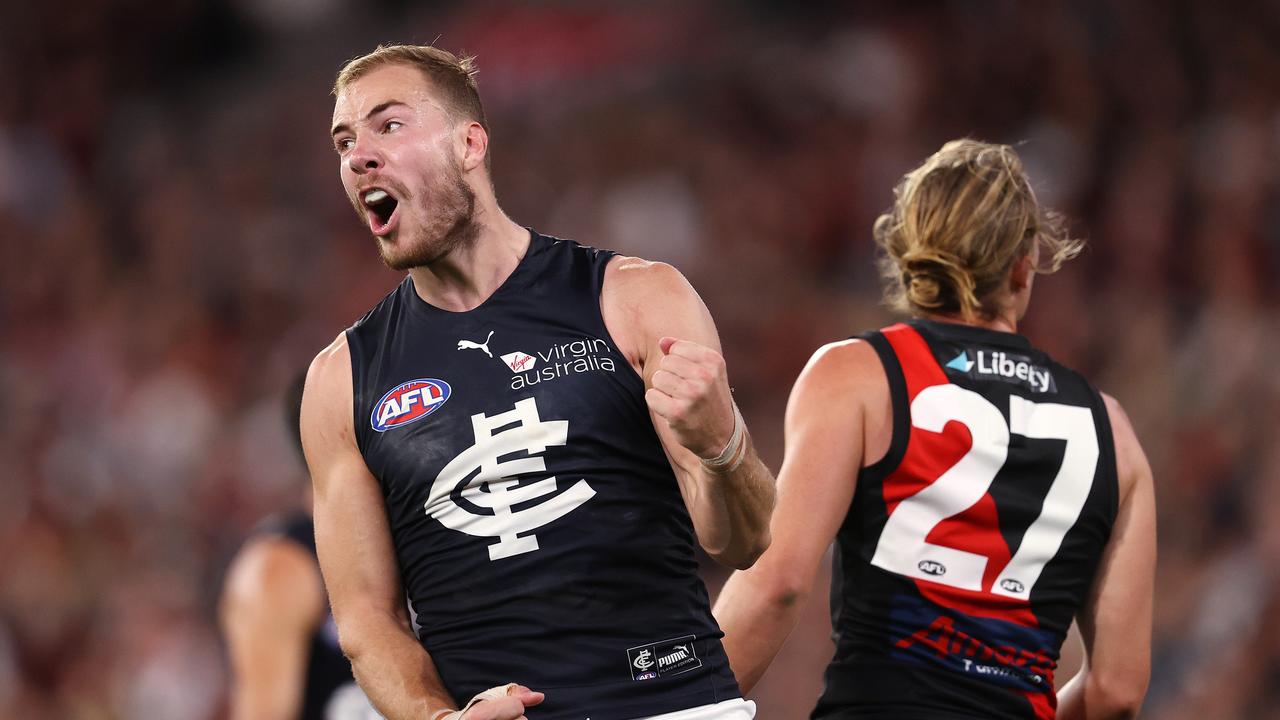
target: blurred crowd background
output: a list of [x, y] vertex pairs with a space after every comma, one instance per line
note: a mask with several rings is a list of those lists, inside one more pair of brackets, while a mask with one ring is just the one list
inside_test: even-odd
[[[0, 28], [0, 634], [0, 718], [213, 720], [227, 714], [228, 667], [216, 627], [217, 595], [228, 560], [261, 517], [298, 504], [306, 479], [283, 426], [282, 391], [312, 356], [396, 284], [343, 197], [328, 136], [331, 78], [344, 61], [386, 40], [431, 43], [478, 55], [499, 200], [512, 217], [541, 231], [674, 263], [690, 277], [718, 321], [738, 399], [770, 466], [781, 462], [781, 419], [791, 382], [816, 346], [892, 320], [881, 304], [870, 229], [898, 177], [947, 140], [962, 135], [1017, 145], [1042, 200], [1066, 212], [1091, 248], [1057, 275], [1040, 280], [1023, 332], [1122, 401], [1150, 455], [1158, 485], [1160, 542], [1153, 677], [1143, 718], [1280, 718], [1280, 295], [1280, 4], [1273, 0], [847, 3], [410, 2], [406, 0], [93, 0], [4, 3]], [[757, 694], [763, 720], [807, 718], [831, 649], [823, 588]], [[705, 577], [714, 592], [726, 575], [708, 564]]]

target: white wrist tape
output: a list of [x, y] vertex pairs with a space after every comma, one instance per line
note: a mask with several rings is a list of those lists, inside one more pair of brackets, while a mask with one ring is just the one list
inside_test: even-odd
[[459, 710], [441, 710], [432, 715], [430, 720], [462, 720], [464, 713], [481, 701], [501, 699], [508, 696], [511, 690], [516, 687], [517, 683], [510, 683], [505, 685], [488, 689], [478, 694]]
[[725, 447], [717, 457], [709, 459], [700, 458], [703, 467], [709, 471], [716, 473], [730, 473], [737, 469], [745, 459], [745, 455], [742, 451], [745, 445], [745, 423], [735, 402], [733, 405], [734, 425], [730, 438]]

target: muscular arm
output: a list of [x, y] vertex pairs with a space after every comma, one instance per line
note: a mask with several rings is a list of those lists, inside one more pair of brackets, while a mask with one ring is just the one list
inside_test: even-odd
[[1104, 395], [1113, 431], [1121, 496], [1117, 518], [1090, 595], [1077, 618], [1085, 648], [1085, 660], [1079, 673], [1059, 693], [1058, 717], [1062, 720], [1105, 720], [1137, 717], [1149, 680], [1156, 545], [1154, 491], [1150, 467], [1124, 411], [1114, 399]]
[[[442, 711], [458, 708], [446, 689], [431, 658], [411, 630], [381, 490], [365, 464], [354, 440], [351, 365], [345, 334], [318, 355], [308, 372], [301, 410], [301, 437], [313, 483], [317, 553], [343, 651], [350, 660], [357, 682], [382, 716], [389, 720], [436, 720]], [[541, 703], [543, 695], [522, 686], [513, 685], [484, 692], [485, 699], [464, 713], [465, 720], [513, 720], [524, 717], [523, 709]], [[457, 712], [442, 720], [458, 720]]]
[[220, 603], [220, 620], [228, 648], [233, 678], [231, 717], [235, 720], [294, 720], [301, 712], [310, 636], [325, 615], [325, 596], [319, 572], [310, 554], [294, 542], [281, 538], [259, 538], [246, 545], [232, 562]]
[[732, 471], [710, 471], [699, 458], [715, 458], [728, 444], [735, 427], [734, 408], [719, 340], [711, 315], [686, 279], [671, 266], [629, 258], [617, 258], [607, 267], [601, 308], [607, 327], [623, 353], [644, 378], [651, 419], [676, 476], [700, 544], [715, 560], [735, 568], [749, 567], [769, 544], [769, 519], [774, 500], [773, 476], [756, 455], [747, 432], [744, 460]]
[[355, 679], [381, 714], [390, 720], [426, 720], [438, 709], [458, 707], [445, 689], [432, 661], [411, 631], [380, 488], [366, 467], [353, 439], [351, 362], [344, 335], [317, 357], [308, 372], [301, 413], [301, 430], [304, 449], [314, 485], [314, 508], [317, 551], [344, 653], [351, 659]]
[[[724, 645], [742, 692], [748, 692], [756, 685], [794, 627], [815, 578], [820, 563], [848, 511], [864, 456], [865, 416], [864, 403], [880, 394], [887, 405], [887, 383], [873, 349], [859, 340], [825, 346], [815, 354], [798, 379], [789, 400], [785, 421], [786, 457], [778, 479], [778, 503], [771, 523], [773, 543], [752, 569], [734, 573], [719, 596], [713, 612], [725, 633]], [[877, 381], [886, 387], [878, 389], [873, 385]]]

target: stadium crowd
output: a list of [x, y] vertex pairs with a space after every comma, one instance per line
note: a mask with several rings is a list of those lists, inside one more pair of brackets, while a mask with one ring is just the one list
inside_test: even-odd
[[[816, 4], [803, 11], [787, 3], [446, 3], [419, 11], [411, 3], [341, 0], [142, 3], [8, 4], [0, 48], [7, 88], [0, 96], [0, 694], [0, 716], [20, 719], [217, 718], [226, 714], [227, 665], [216, 627], [216, 597], [229, 556], [263, 516], [298, 504], [306, 479], [282, 422], [281, 392], [312, 355], [395, 284], [343, 197], [327, 136], [332, 75], [343, 61], [386, 40], [429, 42], [477, 55], [491, 125], [497, 195], [512, 217], [545, 232], [676, 264], [716, 314], [739, 401], [768, 464], [781, 462], [781, 417], [792, 380], [815, 347], [892, 319], [881, 303], [870, 229], [898, 177], [947, 139], [965, 135], [1017, 145], [1043, 199], [1066, 213], [1091, 245], [1085, 255], [1039, 283], [1024, 333], [1122, 400], [1151, 459], [1157, 483], [1160, 537], [1153, 675], [1144, 718], [1280, 718], [1280, 373], [1280, 48], [1280, 7], [1274, 2], [979, 2]], [[758, 692], [762, 719], [806, 718], [831, 651], [821, 592]], [[727, 573], [707, 562], [706, 581], [715, 589]]]

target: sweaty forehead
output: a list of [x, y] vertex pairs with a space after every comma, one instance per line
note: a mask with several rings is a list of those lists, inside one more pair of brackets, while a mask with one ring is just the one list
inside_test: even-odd
[[364, 118], [373, 108], [392, 100], [406, 104], [417, 109], [427, 106], [440, 107], [439, 102], [433, 97], [431, 83], [424, 73], [417, 68], [402, 64], [392, 64], [377, 68], [348, 83], [339, 93], [335, 101], [333, 116], [334, 124], [350, 124]]

